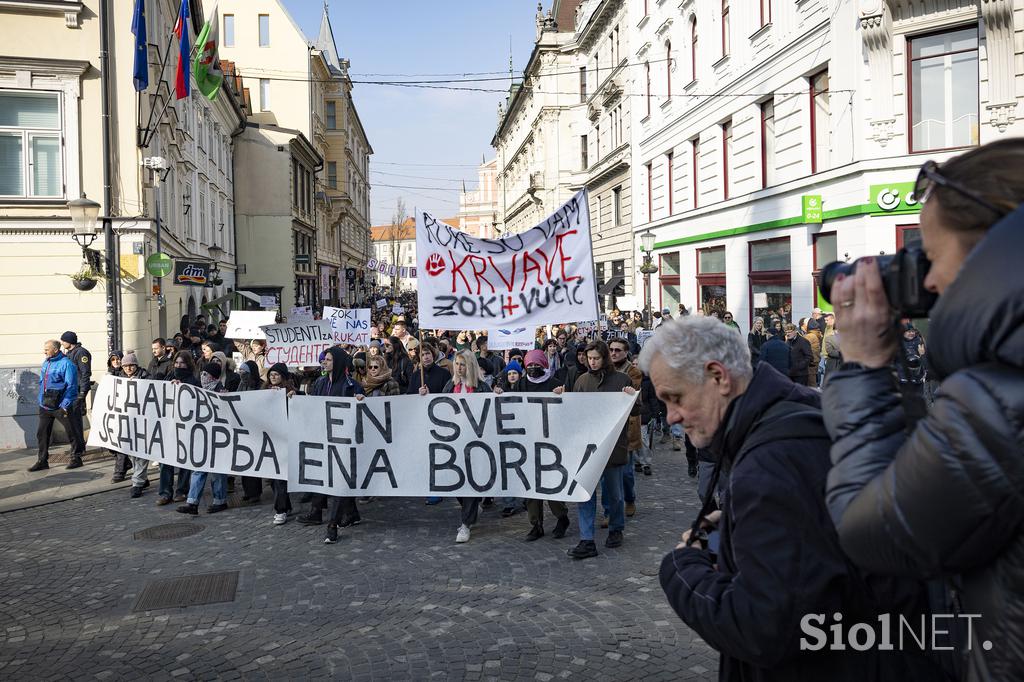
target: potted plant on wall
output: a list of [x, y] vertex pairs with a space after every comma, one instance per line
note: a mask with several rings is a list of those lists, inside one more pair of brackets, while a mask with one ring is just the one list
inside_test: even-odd
[[73, 286], [80, 291], [88, 291], [94, 288], [101, 276], [88, 262], [84, 262], [79, 270], [70, 276]]

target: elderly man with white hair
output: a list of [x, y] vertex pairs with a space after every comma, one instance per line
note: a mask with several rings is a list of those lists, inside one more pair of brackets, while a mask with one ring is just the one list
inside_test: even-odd
[[[945, 679], [942, 672], [922, 653], [820, 648], [813, 628], [806, 630], [806, 614], [826, 614], [830, 625], [835, 613], [842, 613], [842, 623], [877, 623], [879, 613], [921, 613], [925, 594], [917, 582], [875, 579], [860, 573], [843, 555], [824, 500], [830, 442], [822, 421], [817, 392], [795, 384], [770, 366], [762, 363], [752, 370], [746, 339], [714, 318], [692, 316], [664, 323], [644, 347], [639, 360], [641, 369], [650, 376], [659, 398], [666, 404], [669, 423], [681, 423], [694, 445], [709, 452], [716, 463], [712, 486], [720, 490], [720, 509], [712, 511], [715, 496], [710, 494], [692, 528], [683, 534], [682, 542], [662, 560], [659, 578], [671, 606], [682, 619], [721, 654], [719, 680], [844, 680]], [[719, 530], [717, 556], [708, 551], [716, 543], [706, 532]], [[823, 636], [828, 625], [814, 620]]]

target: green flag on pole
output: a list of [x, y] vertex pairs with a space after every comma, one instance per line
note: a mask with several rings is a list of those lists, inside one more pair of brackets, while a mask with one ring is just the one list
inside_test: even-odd
[[215, 4], [196, 41], [196, 54], [193, 65], [193, 71], [197, 88], [211, 101], [217, 98], [223, 78], [222, 72], [217, 52], [218, 32], [218, 8]]

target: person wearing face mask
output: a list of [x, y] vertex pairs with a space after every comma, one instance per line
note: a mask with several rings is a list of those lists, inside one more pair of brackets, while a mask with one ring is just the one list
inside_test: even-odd
[[[352, 364], [351, 357], [343, 350], [336, 346], [327, 349], [322, 364], [325, 374], [315, 381], [309, 395], [351, 398], [365, 394], [364, 388], [351, 378]], [[327, 496], [319, 494], [313, 496], [309, 512], [299, 517], [299, 522], [305, 525], [318, 525], [322, 523], [322, 513], [324, 508], [329, 506], [328, 525], [324, 544], [332, 544], [337, 543], [339, 528], [360, 524], [361, 520], [355, 498], [351, 496]]]
[[[150, 486], [147, 474], [149, 465], [149, 460], [137, 457], [129, 457], [132, 464], [132, 486], [130, 498], [140, 498], [144, 490]], [[130, 351], [123, 356], [122, 363], [122, 376], [127, 379], [150, 379], [149, 373], [139, 366], [137, 355]], [[115, 474], [112, 482], [124, 481], [129, 456], [117, 452]]]
[[[524, 392], [549, 392], [560, 395], [565, 391], [562, 380], [554, 375], [547, 364], [547, 356], [543, 351], [536, 349], [527, 352], [524, 361], [526, 365], [526, 378], [519, 380], [516, 390]], [[544, 524], [543, 501], [539, 499], [527, 499], [526, 506], [531, 527], [525, 541], [534, 541], [545, 535]], [[570, 524], [567, 506], [562, 501], [548, 500], [548, 507], [557, 520], [552, 536], [557, 539], [563, 538]], [[505, 390], [497, 387], [494, 392], [499, 395]]]
[[422, 372], [413, 370], [410, 377], [407, 393], [412, 394], [426, 395], [430, 393], [443, 393], [446, 386], [452, 378], [451, 373], [435, 364], [435, 360], [437, 353], [436, 348], [430, 344], [425, 342], [419, 347]]
[[230, 392], [234, 392], [238, 390], [240, 379], [239, 374], [234, 371], [234, 365], [232, 359], [228, 357], [221, 351], [216, 351], [213, 355], [213, 361], [220, 365], [222, 369], [222, 383], [226, 391]]
[[842, 364], [827, 377], [822, 397], [826, 426], [833, 440], [826, 498], [843, 549], [856, 565], [884, 574], [942, 578], [959, 587], [957, 597], [963, 613], [976, 614], [967, 666], [969, 680], [1019, 680], [1024, 664], [1024, 453], [1024, 273], [1024, 139], [1017, 137], [987, 144], [940, 163], [928, 161], [921, 168], [913, 193], [919, 202], [922, 249], [930, 264], [922, 286], [938, 296], [929, 313], [928, 371], [941, 385], [929, 410], [915, 423], [904, 409], [892, 363], [900, 350], [898, 330], [876, 259], [861, 259], [854, 274], [836, 278], [830, 293], [842, 339]]
[[[207, 478], [211, 477], [212, 502], [207, 508], [207, 514], [218, 513], [227, 509], [227, 474], [211, 473], [194, 470], [191, 474], [191, 481], [186, 504], [178, 507], [176, 511], [185, 514], [198, 515], [198, 504], [204, 490]], [[204, 390], [216, 393], [222, 393], [226, 390], [221, 382], [222, 368], [217, 362], [210, 362], [204, 365], [200, 373], [200, 384]]]
[[[183, 502], [187, 499], [191, 478], [191, 470], [181, 467], [175, 467], [168, 464], [161, 464], [159, 481], [157, 505], [163, 506], [175, 502]], [[174, 355], [172, 372], [166, 378], [173, 384], [188, 384], [199, 388], [200, 384], [195, 372], [194, 356], [189, 350], [180, 350]], [[177, 476], [177, 485], [175, 485], [175, 476]]]

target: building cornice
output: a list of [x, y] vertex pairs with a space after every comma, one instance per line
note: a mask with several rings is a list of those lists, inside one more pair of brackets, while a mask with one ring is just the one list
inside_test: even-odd
[[66, 28], [80, 28], [81, 14], [84, 9], [84, 3], [64, 0], [0, 0], [0, 11], [9, 10], [44, 14], [64, 14]]

